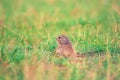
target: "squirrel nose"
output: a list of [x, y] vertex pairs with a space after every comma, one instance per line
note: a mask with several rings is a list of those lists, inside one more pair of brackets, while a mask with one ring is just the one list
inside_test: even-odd
[[58, 40], [58, 38], [55, 39]]

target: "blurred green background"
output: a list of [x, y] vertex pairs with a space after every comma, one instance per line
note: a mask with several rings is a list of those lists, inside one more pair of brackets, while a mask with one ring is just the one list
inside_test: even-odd
[[[81, 80], [79, 79], [85, 80], [89, 80], [87, 79], [94, 80], [119, 80], [120, 72], [120, 61], [119, 57], [120, 49], [120, 0], [91, 0], [93, 1], [87, 0], [33, 0], [11, 0], [13, 1], [5, 0], [0, 0], [0, 80], [58, 80]], [[82, 54], [90, 52], [92, 54], [97, 54], [101, 53], [104, 54], [110, 54], [111, 57], [107, 56], [105, 59], [95, 58], [84, 60], [83, 61], [85, 68], [79, 68], [81, 63], [71, 64], [68, 59], [64, 58], [60, 59], [55, 57], [54, 52], [57, 45], [55, 40], [57, 36], [62, 34], [67, 35], [70, 39], [72, 43], [76, 50]], [[88, 61], [90, 64], [86, 64]], [[95, 64], [90, 63], [92, 62]]]

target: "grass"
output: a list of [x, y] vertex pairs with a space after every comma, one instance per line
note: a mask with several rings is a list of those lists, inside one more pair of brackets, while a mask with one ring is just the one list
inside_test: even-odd
[[[49, 0], [34, 0], [36, 1], [28, 0], [15, 0], [11, 1], [5, 0], [0, 0], [0, 80], [119, 80], [120, 78], [120, 44], [120, 10], [119, 12], [120, 6], [120, 1], [114, 0], [94, 0], [91, 2], [88, 0]], [[79, 61], [74, 61], [70, 62], [69, 59], [56, 57], [54, 51], [57, 46], [55, 39], [59, 34], [64, 34], [68, 36], [76, 50], [82, 54], [88, 53], [95, 54], [99, 55], [101, 53], [105, 55], [103, 59], [99, 56], [93, 57], [89, 57], [85, 59], [79, 59]]]

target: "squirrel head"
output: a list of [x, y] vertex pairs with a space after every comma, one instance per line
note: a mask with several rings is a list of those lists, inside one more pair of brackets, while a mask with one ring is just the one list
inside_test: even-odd
[[71, 44], [67, 36], [63, 35], [61, 35], [57, 37], [56, 40], [59, 46], [60, 45], [71, 45]]

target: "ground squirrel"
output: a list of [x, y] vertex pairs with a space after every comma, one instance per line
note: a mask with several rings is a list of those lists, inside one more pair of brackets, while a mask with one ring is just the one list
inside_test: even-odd
[[71, 43], [67, 36], [63, 35], [61, 35], [56, 38], [56, 39], [58, 46], [56, 49], [56, 53], [61, 56], [70, 57], [76, 56], [76, 52], [75, 52], [74, 48], [73, 48]]

